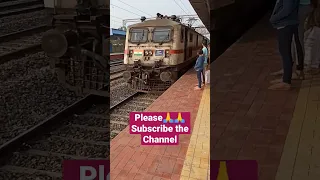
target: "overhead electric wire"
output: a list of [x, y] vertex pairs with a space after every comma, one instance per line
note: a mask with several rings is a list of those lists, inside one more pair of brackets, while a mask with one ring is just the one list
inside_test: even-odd
[[[121, 27], [123, 26], [123, 24], [112, 20], [111, 21], [114, 26]], [[111, 24], [110, 23], [110, 25], [111, 25]]]
[[142, 16], [131, 11], [127, 10], [115, 5], [111, 4], [111, 5], [123, 10], [124, 10], [128, 12], [136, 15], [140, 16]]
[[187, 14], [189, 14], [176, 2], [178, 1], [174, 0], [175, 2], [180, 8], [182, 10]]
[[114, 20], [110, 20], [114, 22], [121, 23], [122, 25], [123, 22], [118, 21]]
[[189, 14], [191, 14], [187, 7], [185, 6], [183, 2], [182, 1], [182, 0], [179, 1], [182, 3], [182, 4], [185, 9], [186, 7], [186, 10], [187, 10]]
[[118, 19], [122, 20], [124, 19], [111, 15], [109, 16], [111, 16]]
[[120, 22], [115, 21], [111, 20], [114, 24], [117, 24], [122, 25], [122, 23]]
[[152, 16], [152, 15], [143, 11], [139, 10], [139, 9], [128, 4], [120, 0], [117, 0], [124, 4], [126, 4], [126, 5], [131, 7], [132, 8], [137, 10], [145, 14]]

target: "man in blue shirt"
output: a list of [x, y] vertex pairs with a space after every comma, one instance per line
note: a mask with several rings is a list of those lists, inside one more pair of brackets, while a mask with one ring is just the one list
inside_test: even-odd
[[[270, 21], [274, 28], [276, 28], [278, 32], [279, 51], [281, 55], [283, 63], [283, 79], [273, 81], [273, 85], [268, 88], [274, 90], [288, 90], [291, 88], [292, 70], [293, 60], [291, 52], [291, 47], [292, 41], [294, 34], [298, 34], [298, 24], [299, 26], [298, 13], [300, 0], [277, 0], [276, 4], [273, 11]], [[300, 49], [302, 48], [300, 43], [295, 45], [300, 47]], [[296, 42], [300, 40], [297, 38]]]
[[196, 62], [194, 69], [196, 70], [197, 74], [198, 83], [196, 87], [195, 86], [195, 90], [201, 90], [201, 83], [202, 85], [201, 76], [202, 71], [203, 73], [203, 68], [204, 64], [203, 66], [205, 60], [203, 51], [201, 50], [199, 50], [198, 55], [199, 55]]

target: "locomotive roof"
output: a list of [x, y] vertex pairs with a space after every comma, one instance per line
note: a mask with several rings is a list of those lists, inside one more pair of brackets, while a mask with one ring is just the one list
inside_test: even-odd
[[129, 28], [136, 27], [141, 27], [158, 26], [168, 26], [181, 25], [183, 25], [179, 23], [170, 19], [154, 19], [150, 20], [146, 20], [146, 21], [135, 24], [128, 26]]
[[[135, 24], [128, 26], [128, 30], [129, 29], [133, 27], [142, 27], [163, 26], [174, 26], [178, 25], [183, 26], [189, 28], [188, 26], [185, 25], [178, 22], [174, 21], [170, 19], [153, 19], [151, 20], [146, 20], [146, 21]], [[195, 29], [190, 28], [193, 31], [198, 34], [201, 34], [194, 30]]]

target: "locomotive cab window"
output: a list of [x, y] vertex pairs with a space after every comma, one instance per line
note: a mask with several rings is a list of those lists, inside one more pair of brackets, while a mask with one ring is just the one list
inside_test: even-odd
[[164, 43], [162, 42], [167, 42], [171, 41], [171, 28], [155, 28], [153, 32], [153, 36], [152, 41], [155, 42]]
[[139, 28], [141, 29], [133, 28], [135, 29], [131, 29], [130, 32], [130, 42], [137, 43], [141, 43], [141, 42], [143, 43], [147, 41], [148, 39], [148, 29], [143, 29]]

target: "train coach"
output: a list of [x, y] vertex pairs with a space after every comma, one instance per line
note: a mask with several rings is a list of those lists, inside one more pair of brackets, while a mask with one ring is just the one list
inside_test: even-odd
[[156, 19], [146, 20], [145, 16], [141, 18], [141, 22], [130, 26], [127, 28], [124, 61], [127, 70], [123, 73], [123, 77], [130, 87], [140, 92], [151, 93], [163, 92], [175, 82], [179, 77], [183, 73], [189, 69], [191, 64], [194, 64], [197, 57], [197, 51], [201, 49], [202, 43], [206, 38], [189, 26], [182, 24], [175, 15], [168, 17], [158, 13]]
[[51, 18], [50, 26], [52, 27], [49, 31], [45, 32], [42, 38], [42, 47], [44, 51], [51, 60], [51, 66], [57, 76], [59, 81], [67, 88], [75, 92], [80, 95], [89, 94], [94, 94], [102, 96], [109, 96], [108, 88], [109, 82], [109, 63], [107, 59], [110, 53], [109, 42], [110, 34], [108, 25], [110, 20], [109, 17], [109, 1], [103, 0], [44, 0], [44, 4]]

